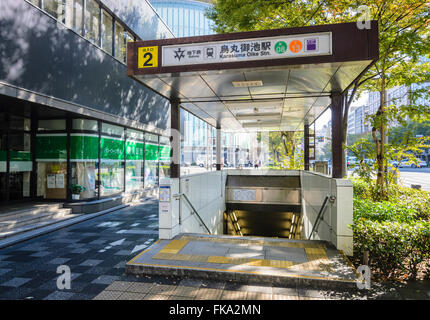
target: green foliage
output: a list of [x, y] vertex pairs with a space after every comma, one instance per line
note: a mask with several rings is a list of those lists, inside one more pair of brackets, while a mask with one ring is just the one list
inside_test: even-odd
[[376, 190], [377, 186], [374, 181], [368, 182], [362, 179], [353, 179], [354, 191], [354, 223], [352, 227], [354, 235], [354, 253], [358, 260], [364, 251], [369, 251], [371, 269], [376, 270], [385, 277], [390, 278], [406, 276], [412, 279], [417, 277], [418, 269], [420, 265], [430, 271], [430, 192], [407, 188], [391, 184], [387, 191], [388, 201], [379, 201], [378, 194]]
[[419, 263], [427, 262], [430, 257], [430, 223], [426, 221], [416, 221], [413, 223], [403, 223], [395, 221], [373, 221], [362, 218], [355, 222], [353, 226], [354, 238], [354, 249], [356, 254], [360, 254], [364, 251], [369, 251], [370, 261], [370, 266], [377, 270], [387, 278], [405, 275], [412, 279], [416, 279]]
[[378, 202], [374, 202], [370, 200], [360, 199], [354, 199], [354, 221], [358, 221], [362, 219], [380, 222], [387, 221], [393, 221], [407, 223], [411, 223], [415, 221], [417, 217], [415, 209], [407, 203], [395, 203], [387, 201]]
[[83, 186], [76, 184], [74, 184], [70, 187], [72, 194], [79, 194], [87, 189]]

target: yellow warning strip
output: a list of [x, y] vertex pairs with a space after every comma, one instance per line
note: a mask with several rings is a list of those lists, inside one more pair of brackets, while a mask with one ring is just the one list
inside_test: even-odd
[[171, 240], [171, 242], [166, 245], [160, 252], [163, 253], [177, 254], [188, 242], [188, 240]]
[[[142, 255], [147, 252], [151, 250], [153, 248], [151, 247], [147, 249], [138, 254], [138, 255], [128, 262], [131, 263], [132, 263]], [[155, 245], [159, 243], [160, 241], [161, 240], [157, 240], [153, 245]]]

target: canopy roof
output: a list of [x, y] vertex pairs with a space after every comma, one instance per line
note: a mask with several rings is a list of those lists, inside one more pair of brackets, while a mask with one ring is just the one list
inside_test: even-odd
[[378, 26], [376, 21], [372, 21], [370, 29], [359, 29], [356, 23], [350, 23], [226, 34], [147, 41], [132, 42], [128, 44], [127, 63], [127, 71], [128, 75], [170, 100], [178, 100], [183, 108], [211, 124], [220, 127], [225, 131], [301, 131], [305, 123], [312, 124], [330, 105], [332, 92], [343, 92], [378, 59]]

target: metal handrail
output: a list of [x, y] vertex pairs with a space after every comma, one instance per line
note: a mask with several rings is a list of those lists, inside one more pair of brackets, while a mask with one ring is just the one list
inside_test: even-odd
[[180, 196], [183, 196], [194, 212], [197, 216], [201, 223], [205, 228], [210, 235], [211, 233], [211, 231], [210, 230], [204, 222], [200, 215], [199, 214], [190, 201], [186, 195], [187, 194], [181, 193]]
[[326, 206], [329, 199], [330, 199], [330, 195], [326, 195], [326, 196], [323, 203], [321, 208], [317, 216], [316, 220], [314, 224], [311, 232], [308, 238], [308, 240], [310, 240], [314, 232], [322, 214]]

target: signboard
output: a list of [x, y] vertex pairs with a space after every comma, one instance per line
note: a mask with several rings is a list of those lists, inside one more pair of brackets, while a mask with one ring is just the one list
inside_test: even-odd
[[170, 194], [171, 190], [170, 186], [160, 186], [159, 189], [159, 201], [162, 202], [170, 202]]
[[243, 61], [248, 61], [287, 58], [322, 55], [332, 55], [332, 35], [330, 31], [323, 33], [318, 33], [287, 36], [270, 37], [229, 41], [209, 42], [178, 45], [162, 46], [162, 67], [200, 64], [221, 63]]
[[256, 190], [254, 189], [234, 189], [233, 192], [233, 200], [236, 201], [255, 201], [256, 199]]
[[149, 68], [158, 67], [158, 46], [151, 46], [149, 47], [140, 47], [138, 50], [138, 68]]

